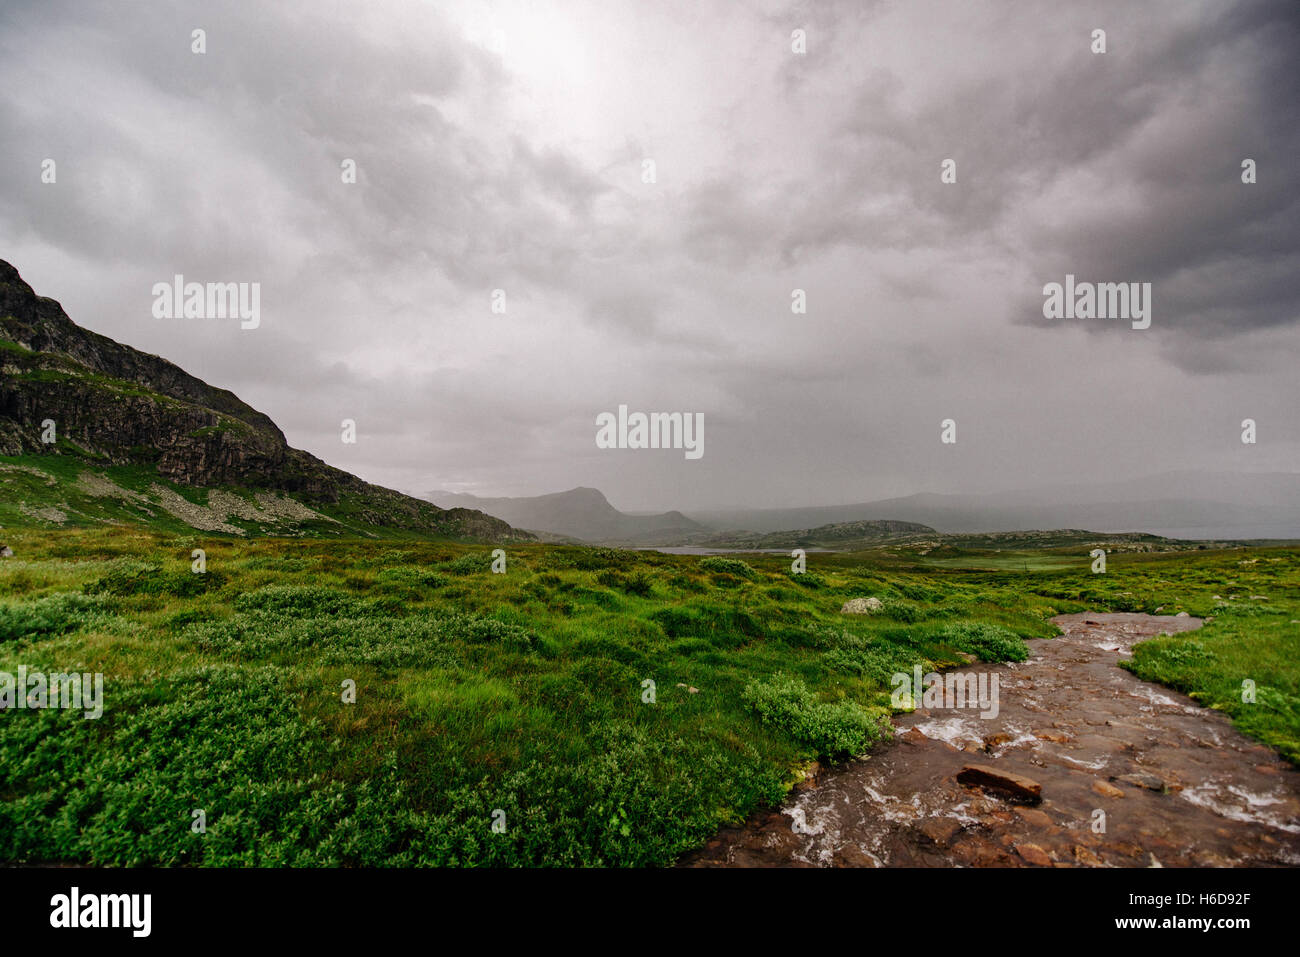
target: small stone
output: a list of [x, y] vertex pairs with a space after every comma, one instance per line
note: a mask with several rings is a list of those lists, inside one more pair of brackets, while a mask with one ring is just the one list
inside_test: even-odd
[[834, 864], [839, 867], [864, 868], [876, 866], [876, 862], [871, 859], [866, 853], [856, 846], [848, 845], [839, 849], [834, 856]]
[[1075, 845], [1072, 849], [1072, 854], [1078, 862], [1086, 866], [1099, 867], [1105, 866], [1103, 861], [1099, 858], [1090, 850], [1080, 845]]
[[1000, 732], [995, 734], [987, 736], [983, 739], [983, 750], [990, 751], [1000, 746], [1013, 740], [1013, 736], [1005, 732]]
[[916, 825], [916, 832], [927, 842], [940, 847], [946, 847], [954, 836], [961, 830], [961, 824], [952, 818], [940, 817], [930, 817], [923, 820]]
[[11, 548], [7, 545], [0, 545], [0, 557], [12, 557], [14, 553]]
[[1035, 866], [1052, 866], [1054, 862], [1050, 856], [1038, 845], [1030, 843], [1018, 844], [1015, 849], [1018, 855], [1028, 863]]
[[821, 765], [815, 761], [802, 770], [802, 777], [794, 786], [794, 790], [799, 791], [807, 790], [815, 786], [817, 777], [821, 772]]
[[1125, 797], [1125, 793], [1120, 789], [1106, 782], [1099, 780], [1095, 780], [1092, 784], [1092, 789], [1098, 794], [1104, 797], [1113, 798], [1121, 798]]
[[1021, 807], [1015, 807], [1014, 812], [1026, 823], [1035, 827], [1046, 828], [1053, 827], [1054, 824], [1050, 817], [1044, 812], [1033, 808]]
[[1168, 789], [1168, 785], [1162, 778], [1150, 773], [1142, 772], [1122, 775], [1116, 778], [1116, 780], [1138, 787], [1162, 793]]
[[1036, 731], [1032, 733], [1037, 739], [1064, 744], [1071, 740], [1069, 736], [1058, 732], [1040, 731]]
[[972, 866], [983, 867], [998, 865], [1012, 860], [1004, 851], [996, 845], [982, 839], [970, 839], [959, 842], [953, 849], [952, 853], [953, 857], [962, 862]]
[[1182, 611], [1177, 613], [1176, 617], [1183, 618], [1190, 617], [1189, 613], [1185, 611]]

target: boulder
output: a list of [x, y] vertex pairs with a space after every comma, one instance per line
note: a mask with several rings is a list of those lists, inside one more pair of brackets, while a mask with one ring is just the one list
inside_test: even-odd
[[844, 603], [841, 609], [841, 613], [850, 614], [872, 614], [879, 611], [883, 608], [883, 603], [880, 599], [873, 597], [854, 598]]

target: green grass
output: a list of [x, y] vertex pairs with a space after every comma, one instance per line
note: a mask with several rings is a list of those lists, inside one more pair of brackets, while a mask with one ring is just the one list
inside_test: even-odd
[[[79, 713], [30, 710], [0, 713], [0, 861], [126, 865], [665, 865], [762, 804], [780, 800], [809, 761], [843, 759], [883, 739], [893, 672], [958, 665], [970, 654], [989, 661], [1025, 659], [1024, 639], [1055, 635], [1052, 614], [1089, 609], [1187, 611], [1217, 616], [1203, 631], [1140, 644], [1132, 668], [1230, 712], [1241, 728], [1297, 760], [1300, 566], [1293, 548], [1110, 555], [1107, 575], [1091, 575], [1086, 549], [1063, 569], [981, 571], [934, 568], [921, 555], [891, 547], [853, 554], [817, 554], [807, 576], [791, 576], [785, 555], [716, 559], [565, 546], [511, 546], [505, 575], [491, 573], [491, 547], [410, 540], [238, 539], [186, 531], [9, 529], [14, 558], [0, 560], [0, 668], [105, 673], [104, 716], [88, 722]], [[843, 601], [877, 595], [885, 605], [876, 615], [841, 616]], [[190, 551], [206, 549], [208, 574], [190, 572]], [[1257, 704], [1239, 702], [1243, 678], [1257, 682]], [[191, 830], [195, 810], [206, 814], [206, 834]]]

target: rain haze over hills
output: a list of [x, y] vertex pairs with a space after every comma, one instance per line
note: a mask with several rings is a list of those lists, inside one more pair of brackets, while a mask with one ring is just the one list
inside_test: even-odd
[[[1005, 4], [418, 3], [343, 7], [177, 3], [154, 8], [8, 2], [0, 13], [1, 76], [25, 95], [0, 101], [0, 226], [5, 258], [84, 326], [170, 360], [271, 415], [292, 444], [370, 481], [423, 495], [434, 489], [486, 497], [525, 497], [593, 487], [624, 513], [680, 511], [695, 521], [726, 511], [834, 506], [931, 495], [1003, 497], [915, 502], [883, 517], [927, 522], [951, 505], [954, 528], [1090, 516], [1036, 506], [1089, 504], [1070, 488], [1114, 489], [1119, 501], [1214, 501], [1243, 511], [1221, 515], [1223, 527], [1298, 535], [1296, 376], [1300, 225], [1295, 175], [1300, 148], [1300, 10], [1288, 2]], [[151, 287], [180, 273], [190, 280], [261, 282], [261, 324], [154, 319]], [[703, 415], [703, 455], [596, 447], [596, 416], [619, 408]], [[1151, 324], [1043, 317], [1043, 287], [1071, 275], [1088, 282], [1150, 283]], [[1195, 511], [1175, 504], [1133, 519], [1164, 530], [1200, 526]], [[1060, 490], [1041, 503], [1010, 494], [1021, 489]], [[59, 161], [57, 184], [37, 176], [44, 159]], [[358, 442], [340, 443], [341, 420], [356, 420]], [[201, 26], [207, 52], [192, 54], [187, 37]], [[1257, 442], [1242, 443], [1244, 419], [1257, 422]], [[1106, 52], [1092, 52], [1094, 29], [1106, 29]], [[1255, 161], [1256, 182], [1242, 183], [1243, 160]], [[943, 421], [955, 422], [955, 442], [940, 441]], [[1257, 498], [1280, 481], [1282, 500]]]

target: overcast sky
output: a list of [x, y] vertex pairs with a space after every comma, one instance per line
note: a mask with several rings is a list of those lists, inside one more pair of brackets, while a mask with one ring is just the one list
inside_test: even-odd
[[[833, 504], [923, 491], [968, 492], [1135, 476], [1176, 468], [1300, 471], [1300, 189], [1300, 3], [1180, 0], [1095, 2], [594, 2], [106, 3], [6, 0], [0, 7], [0, 254], [81, 325], [171, 361], [272, 416], [292, 443], [369, 480], [400, 489], [518, 496], [595, 485], [624, 509]], [[618, 408], [704, 413], [705, 454], [597, 449], [595, 417]], [[1072, 273], [1081, 280], [1152, 283], [1152, 324], [1043, 318], [1043, 287]], [[178, 273], [193, 281], [260, 282], [262, 321], [154, 319], [152, 285]], [[1258, 421], [1258, 445], [1241, 444], [1242, 419]], [[341, 419], [357, 420], [358, 443], [341, 443]], [[957, 420], [957, 444], [939, 442], [944, 418]], [[807, 314], [791, 313], [792, 289], [806, 290]], [[1244, 158], [1257, 161], [1257, 184], [1241, 183]], [[42, 160], [57, 161], [57, 182], [41, 182]], [[956, 161], [956, 184], [940, 182], [943, 160]], [[792, 51], [792, 30], [806, 31], [806, 54]], [[357, 183], [342, 182], [343, 160], [356, 161]], [[206, 31], [206, 53], [192, 53], [193, 30]], [[506, 314], [491, 311], [494, 289], [505, 290]], [[1106, 53], [1091, 52], [1096, 28], [1106, 30]]]

